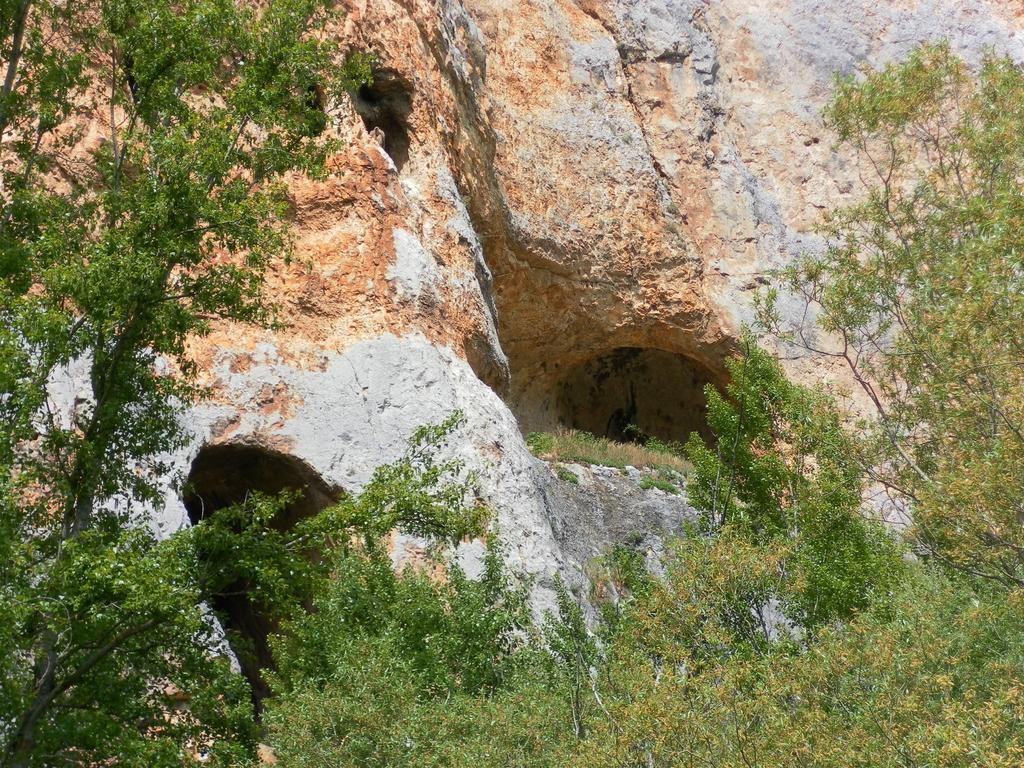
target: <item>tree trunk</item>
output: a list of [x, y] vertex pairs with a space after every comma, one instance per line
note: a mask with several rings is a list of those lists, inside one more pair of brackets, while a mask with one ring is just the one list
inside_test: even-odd
[[12, 32], [11, 45], [7, 67], [0, 96], [0, 137], [6, 130], [9, 119], [8, 99], [14, 88], [22, 52], [26, 23], [32, 0], [22, 0], [16, 12]]
[[53, 630], [46, 629], [44, 633], [40, 657], [35, 666], [36, 670], [35, 698], [31, 706], [22, 716], [9, 742], [3, 764], [12, 768], [28, 768], [35, 742], [36, 727], [40, 718], [54, 698], [57, 655], [56, 651], [57, 637]]

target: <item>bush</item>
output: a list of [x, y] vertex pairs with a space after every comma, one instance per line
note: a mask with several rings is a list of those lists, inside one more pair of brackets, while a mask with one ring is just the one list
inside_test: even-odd
[[562, 480], [574, 485], [579, 485], [579, 479], [575, 472], [568, 468], [563, 466], [556, 467], [556, 475]]
[[[512, 730], [525, 737], [526, 726], [544, 710], [529, 711], [545, 699], [547, 679], [542, 653], [532, 644], [524, 588], [511, 586], [494, 543], [489, 546], [481, 579], [471, 581], [453, 562], [431, 561], [429, 569], [410, 567], [397, 574], [383, 545], [342, 551], [334, 560], [332, 580], [314, 602], [314, 611], [288, 624], [273, 646], [279, 669], [270, 676], [277, 697], [268, 701], [266, 720], [269, 741], [281, 766], [418, 765], [475, 764], [467, 757], [485, 751], [531, 752], [540, 748], [527, 740], [514, 743], [503, 736], [496, 743], [493, 721], [478, 722], [508, 708], [516, 714]], [[533, 691], [529, 700], [521, 699], [523, 687]]]
[[729, 362], [731, 381], [725, 394], [708, 387], [708, 421], [718, 440], [713, 447], [694, 433], [687, 447], [694, 469], [687, 486], [689, 501], [702, 513], [703, 529], [711, 534], [727, 526], [755, 543], [786, 550], [781, 564], [789, 578], [783, 608], [790, 619], [805, 627], [845, 618], [866, 607], [875, 593], [885, 591], [902, 569], [898, 546], [878, 521], [867, 520], [862, 514], [863, 476], [857, 463], [851, 436], [843, 427], [834, 404], [824, 395], [788, 381], [776, 361], [748, 337], [743, 355]]
[[[751, 655], [730, 644], [739, 637], [714, 615], [728, 617], [730, 601], [745, 578], [715, 566], [696, 577], [697, 595], [688, 594], [695, 581], [679, 570], [669, 580], [680, 585], [636, 606], [637, 624], [614, 651], [605, 693], [610, 719], [580, 750], [573, 765], [599, 768], [634, 764], [660, 766], [703, 764], [740, 768], [752, 765], [893, 768], [910, 765], [956, 765], [1015, 766], [1024, 758], [1024, 739], [1019, 725], [1024, 712], [1017, 683], [1024, 673], [1024, 615], [1016, 601], [951, 580], [924, 567], [916, 569], [888, 602], [878, 604], [842, 626], [824, 628], [806, 637], [801, 645], [772, 643]], [[714, 558], [755, 569], [753, 583], [771, 575], [739, 552], [720, 550]], [[712, 651], [699, 666], [675, 651], [696, 641]], [[723, 586], [720, 598], [702, 584]]]
[[656, 472], [647, 472], [642, 475], [639, 483], [640, 487], [646, 490], [653, 489], [658, 489], [673, 495], [678, 495], [682, 492], [679, 484], [678, 475], [660, 467]]
[[807, 307], [796, 314], [818, 327], [785, 324], [770, 293], [761, 304], [761, 322], [786, 341], [846, 365], [874, 416], [854, 447], [862, 469], [905, 509], [913, 508], [913, 536], [919, 549], [960, 570], [1019, 588], [1024, 586], [1024, 537], [1019, 500], [1024, 496], [1024, 368], [1020, 343], [1024, 301], [1024, 231], [1019, 222], [1023, 205], [1024, 137], [1020, 130], [1024, 100], [1024, 68], [1010, 59], [988, 54], [976, 69], [954, 56], [948, 44], [924, 45], [903, 61], [840, 80], [825, 117], [864, 168], [872, 170], [862, 201], [833, 213], [825, 222], [826, 251], [806, 256], [784, 274], [785, 289]]

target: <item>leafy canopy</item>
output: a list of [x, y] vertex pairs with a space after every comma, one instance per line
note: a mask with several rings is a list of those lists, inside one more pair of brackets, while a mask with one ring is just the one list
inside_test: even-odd
[[[251, 715], [242, 683], [216, 654], [217, 634], [197, 606], [206, 580], [192, 533], [158, 544], [143, 520], [161, 499], [154, 481], [165, 469], [158, 458], [182, 442], [178, 415], [198, 394], [185, 344], [218, 320], [269, 323], [274, 312], [261, 291], [263, 273], [271, 261], [289, 255], [283, 176], [288, 172], [324, 175], [327, 155], [336, 147], [326, 111], [365, 68], [365, 59], [346, 67], [325, 33], [334, 13], [322, 0], [276, 0], [252, 5], [222, 0], [107, 0], [86, 6], [61, 0], [5, 0], [0, 6], [0, 458], [0, 727], [0, 765], [24, 766], [74, 762], [174, 765], [207, 742], [216, 743], [214, 759], [233, 761], [251, 740]], [[176, 704], [180, 691], [189, 697], [187, 712]]]

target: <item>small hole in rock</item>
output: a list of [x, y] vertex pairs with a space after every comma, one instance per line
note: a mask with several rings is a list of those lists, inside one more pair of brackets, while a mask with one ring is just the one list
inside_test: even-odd
[[393, 70], [374, 71], [372, 82], [361, 86], [352, 96], [354, 106], [368, 132], [383, 134], [382, 146], [400, 171], [408, 159], [411, 141], [408, 122], [412, 111], [413, 89], [409, 82]]

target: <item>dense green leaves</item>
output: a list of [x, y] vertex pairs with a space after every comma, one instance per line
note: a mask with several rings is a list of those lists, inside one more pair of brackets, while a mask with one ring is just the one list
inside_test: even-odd
[[[1019, 762], [1024, 748], [1019, 725], [1024, 714], [1019, 684], [1024, 662], [1019, 606], [999, 595], [950, 582], [943, 575], [920, 568], [898, 587], [892, 599], [875, 606], [843, 626], [822, 629], [804, 638], [803, 649], [775, 642], [756, 654], [718, 654], [699, 668], [636, 652], [628, 643], [613, 652], [604, 698], [610, 716], [579, 749], [572, 764], [582, 766], [808, 766], [1010, 766]], [[683, 612], [677, 603], [653, 603], [641, 615], [644, 633], [663, 638], [682, 616], [684, 625], [700, 606], [718, 603], [716, 580], [705, 581], [704, 571], [694, 574], [673, 573], [668, 582], [683, 596], [693, 584], [710, 586], [705, 598], [685, 600], [694, 609]], [[714, 553], [713, 560], [736, 567], [758, 567], [740, 551]], [[724, 649], [729, 648], [729, 634], [712, 633]], [[671, 649], [683, 648], [691, 639], [681, 637], [668, 644]]]
[[[52, 765], [64, 762], [175, 765], [207, 742], [214, 742], [211, 759], [234, 762], [251, 741], [252, 721], [244, 685], [217, 654], [218, 635], [199, 603], [209, 579], [196, 550], [199, 531], [158, 544], [144, 520], [161, 498], [154, 481], [166, 470], [159, 458], [181, 443], [179, 414], [197, 396], [185, 342], [206, 333], [215, 319], [268, 323], [274, 313], [261, 290], [264, 268], [289, 254], [282, 177], [286, 171], [323, 175], [327, 154], [335, 148], [325, 111], [365, 61], [348, 68], [322, 32], [334, 11], [321, 0], [278, 0], [249, 6], [225, 0], [108, 0], [87, 6], [60, 0], [14, 0], [0, 4], [0, 189], [0, 599], [3, 622], [0, 631], [0, 765]], [[247, 540], [250, 564], [268, 551]]]
[[278, 667], [272, 678], [278, 697], [269, 701], [267, 716], [271, 742], [282, 765], [364, 765], [429, 764], [444, 748], [425, 736], [432, 724], [421, 717], [441, 717], [448, 701], [483, 702], [522, 676], [534, 653], [524, 644], [529, 624], [525, 591], [511, 586], [495, 544], [489, 547], [480, 578], [469, 580], [455, 563], [436, 560], [397, 571], [380, 539], [359, 547], [337, 549], [332, 559], [331, 578], [314, 602], [314, 611], [288, 624], [274, 648]]
[[[244, 754], [235, 747], [253, 736], [248, 688], [225, 659], [209, 652], [218, 645], [217, 630], [200, 607], [201, 596], [197, 584], [198, 561], [188, 536], [155, 547], [148, 530], [132, 529], [113, 532], [91, 529], [65, 543], [60, 558], [50, 563], [45, 581], [35, 581], [38, 571], [27, 569], [17, 579], [4, 579], [4, 589], [14, 610], [13, 620], [4, 624], [0, 645], [6, 670], [0, 701], [5, 730], [19, 724], [14, 718], [39, 706], [41, 692], [52, 697], [39, 709], [27, 764], [45, 765], [77, 755], [90, 759], [117, 756], [132, 764], [176, 765], [202, 742], [216, 743], [215, 753], [228, 764]], [[40, 665], [52, 657], [42, 652], [53, 637], [52, 688], [39, 690]], [[179, 712], [183, 698], [189, 700], [188, 712]], [[15, 752], [5, 755], [15, 765], [20, 756]], [[15, 565], [32, 565], [30, 558]], [[31, 652], [40, 654], [34, 665]], [[39, 644], [25, 646], [28, 638]]]
[[[423, 696], [494, 690], [511, 667], [506, 656], [517, 644], [514, 634], [528, 627], [524, 591], [512, 588], [495, 549], [489, 550], [480, 579], [470, 580], [452, 566], [444, 582], [434, 581], [432, 571], [395, 572], [384, 538], [393, 530], [410, 536], [429, 532], [435, 545], [482, 533], [483, 509], [468, 501], [472, 490], [456, 463], [433, 460], [440, 443], [460, 422], [457, 415], [443, 425], [420, 430], [403, 459], [378, 469], [363, 491], [283, 530], [277, 521], [297, 491], [271, 497], [255, 494], [158, 543], [144, 527], [95, 526], [64, 542], [60, 557], [49, 561], [46, 579], [34, 582], [29, 549], [13, 539], [0, 540], [16, 558], [4, 562], [5, 622], [0, 640], [4, 670], [0, 706], [6, 728], [38, 702], [38, 670], [26, 664], [25, 638], [54, 638], [54, 689], [35, 722], [27, 765], [46, 764], [54, 755], [93, 760], [117, 757], [128, 764], [179, 765], [201, 747], [212, 764], [239, 765], [250, 759], [256, 734], [249, 688], [224, 655], [219, 626], [211, 620], [205, 602], [241, 584], [265, 621], [288, 632], [274, 650], [281, 669], [274, 679], [289, 702], [309, 679], [322, 682], [332, 669], [341, 680], [366, 673], [367, 654], [378, 653], [383, 664], [400, 663]], [[384, 498], [402, 501], [388, 515], [376, 507]]]
[[725, 394], [708, 388], [708, 421], [718, 440], [712, 448], [698, 435], [691, 436], [687, 453], [694, 466], [688, 487], [691, 502], [703, 513], [705, 531], [712, 533], [727, 529], [757, 544], [779, 549], [783, 558], [779, 565], [787, 575], [785, 590], [774, 595], [790, 619], [806, 627], [848, 617], [868, 604], [874, 592], [883, 592], [901, 568], [896, 548], [879, 523], [867, 520], [862, 512], [863, 480], [852, 450], [852, 437], [842, 428], [838, 411], [827, 397], [787, 380], [778, 363], [748, 338], [743, 355], [730, 362], [731, 381]]

